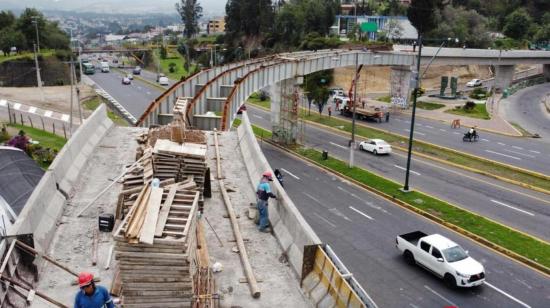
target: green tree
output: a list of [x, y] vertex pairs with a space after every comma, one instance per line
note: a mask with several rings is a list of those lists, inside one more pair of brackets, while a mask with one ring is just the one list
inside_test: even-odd
[[42, 13], [37, 10], [33, 8], [26, 8], [21, 14], [16, 23], [16, 27], [24, 36], [28, 44], [25, 49], [32, 49], [32, 44], [36, 42], [36, 34], [35, 25], [32, 20], [35, 20], [37, 24], [38, 30], [38, 34], [39, 38], [38, 40], [41, 45], [41, 47], [44, 42], [45, 30], [47, 22], [45, 18]]
[[315, 102], [317, 106], [319, 113], [322, 113], [323, 109], [327, 102], [329, 97], [329, 91], [328, 86], [332, 83], [333, 77], [333, 70], [323, 70], [305, 76], [305, 80], [303, 88], [306, 93], [306, 97], [309, 103]]
[[23, 49], [25, 45], [25, 38], [21, 32], [16, 31], [11, 27], [0, 30], [0, 48], [5, 56], [10, 55], [11, 51], [11, 47], [15, 47], [19, 50]]
[[0, 30], [1, 30], [5, 28], [10, 27], [15, 24], [16, 18], [14, 14], [10, 11], [1, 11], [0, 14]]
[[202, 8], [197, 0], [181, 0], [181, 4], [176, 2], [176, 9], [179, 14], [184, 25], [184, 34], [188, 39], [192, 37], [199, 32], [198, 22], [202, 15]]
[[236, 46], [242, 43], [247, 46], [249, 50], [260, 44], [267, 35], [272, 32], [274, 21], [274, 11], [270, 0], [228, 0], [226, 7], [226, 37], [226, 43], [231, 46]]
[[442, 0], [412, 0], [407, 12], [407, 15], [412, 25], [415, 27], [419, 34], [419, 36], [424, 34], [428, 32], [436, 26], [436, 22], [435, 15], [437, 8], [442, 6]]
[[162, 59], [166, 59], [167, 57], [167, 50], [165, 46], [161, 46], [160, 49], [160, 58]]
[[505, 35], [514, 39], [519, 40], [524, 38], [528, 32], [530, 28], [532, 23], [532, 19], [524, 8], [522, 8], [515, 11], [506, 17], [503, 32]]

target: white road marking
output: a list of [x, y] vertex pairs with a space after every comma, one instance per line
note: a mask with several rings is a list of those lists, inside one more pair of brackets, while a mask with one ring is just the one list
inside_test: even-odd
[[283, 170], [284, 172], [298, 180], [300, 180], [300, 178], [287, 170], [283, 168], [281, 168], [282, 172]]
[[541, 152], [533, 150], [529, 150], [529, 152], [537, 154], [541, 154]]
[[304, 196], [305, 195], [314, 201], [320, 204], [321, 205], [322, 205], [321, 201], [318, 199], [309, 194], [304, 192]]
[[410, 124], [412, 122], [408, 121], [403, 121], [406, 123]]
[[519, 152], [506, 149], [504, 149], [504, 151], [512, 153], [523, 156], [531, 158], [536, 158], [536, 156], [531, 155]]
[[[407, 171], [406, 170], [406, 168], [396, 165], [393, 166], [399, 169]], [[415, 171], [409, 170], [409, 172], [417, 175], [421, 175], [421, 174]]]
[[375, 220], [373, 218], [366, 214], [358, 210], [351, 206], [349, 208], [354, 211], [371, 220]]
[[151, 92], [147, 91], [146, 93], [147, 95], [151, 95]]
[[30, 107], [28, 111], [30, 113], [35, 113], [37, 109], [36, 107]]
[[[416, 134], [424, 136], [427, 134], [417, 131], [415, 131], [415, 135]], [[405, 129], [405, 131], [410, 132], [410, 129]]]
[[461, 134], [457, 132], [453, 132], [453, 134], [459, 135]]
[[143, 88], [140, 86], [136, 86], [137, 88], [141, 90]]
[[452, 306], [457, 307], [459, 306], [455, 304], [454, 303], [437, 292], [429, 287], [430, 286], [425, 285], [424, 287], [429, 291], [445, 301]]
[[522, 284], [526, 286], [528, 289], [532, 289], [532, 286], [531, 286], [524, 281], [519, 279], [517, 279], [515, 280]]
[[337, 190], [338, 189], [346, 193], [351, 195], [352, 193], [346, 190], [340, 186], [337, 186]]
[[348, 149], [348, 148], [338, 144], [332, 142], [328, 142], [331, 144], [335, 146], [339, 147], [343, 149]]
[[45, 111], [44, 116], [48, 117], [52, 117], [53, 112], [51, 111]]
[[518, 146], [511, 146], [516, 149], [523, 150], [523, 148]]
[[530, 308], [532, 307], [523, 302], [519, 300], [507, 293], [486, 281], [485, 280], [484, 284], [495, 290], [500, 293], [511, 299], [524, 307]]
[[7, 101], [3, 99], [1, 100], [0, 101], [0, 106], [6, 106], [7, 105]]
[[482, 138], [481, 140], [484, 141], [489, 142], [489, 140], [487, 139]]
[[507, 157], [518, 160], [520, 160], [522, 159], [514, 156], [507, 155], [502, 153], [496, 152], [489, 150], [485, 150], [485, 151], [490, 153], [499, 155]]
[[350, 219], [342, 213], [337, 209], [335, 208], [330, 209], [328, 210], [333, 213], [335, 215], [341, 217], [346, 220], [352, 222], [352, 220]]
[[441, 131], [446, 132], [446, 130], [444, 129], [438, 129]]
[[314, 211], [314, 215], [321, 219], [322, 220], [330, 225], [335, 228], [337, 226], [331, 222], [317, 213], [315, 212]]
[[503, 146], [507, 145], [501, 142], [498, 142], [496, 143]]
[[418, 126], [423, 126], [423, 124], [419, 123], [415, 124]]
[[402, 120], [397, 118], [393, 120], [400, 121], [404, 121]]
[[61, 120], [67, 122], [69, 121], [70, 117], [69, 115], [65, 114], [64, 113], [61, 117]]
[[21, 106], [21, 104], [19, 103], [15, 103], [17, 104], [14, 104], [13, 108], [16, 110], [19, 110]]
[[434, 127], [427, 125], [425, 125], [426, 128], [433, 129]]
[[535, 214], [526, 211], [509, 205], [498, 201], [496, 200], [491, 199], [491, 202], [504, 206], [509, 208], [523, 213], [531, 216], [535, 216]]
[[262, 116], [254, 115], [253, 116], [257, 118], [263, 119], [263, 117]]

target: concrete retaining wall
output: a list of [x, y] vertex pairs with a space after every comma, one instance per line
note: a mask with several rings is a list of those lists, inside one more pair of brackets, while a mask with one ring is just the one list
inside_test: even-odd
[[57, 222], [63, 211], [66, 201], [60, 189], [67, 194], [71, 191], [81, 171], [85, 166], [90, 155], [96, 146], [114, 123], [107, 116], [106, 107], [103, 103], [79, 128], [61, 150], [32, 193], [15, 223], [8, 231], [9, 235], [27, 234], [32, 233], [34, 237], [34, 243], [37, 250], [45, 252], [48, 248], [57, 226]]
[[[269, 216], [275, 235], [284, 251], [287, 253], [289, 262], [298, 278], [301, 276], [304, 250], [304, 245], [314, 245], [321, 244], [321, 241], [309, 225], [302, 216], [292, 201], [278, 182], [274, 180], [271, 184], [277, 199], [275, 200], [270, 200], [269, 212]], [[255, 190], [257, 184], [260, 179], [263, 172], [267, 170], [272, 170], [258, 144], [251, 127], [249, 119], [246, 112], [242, 113], [242, 122], [238, 129], [239, 143], [240, 147], [249, 177]]]

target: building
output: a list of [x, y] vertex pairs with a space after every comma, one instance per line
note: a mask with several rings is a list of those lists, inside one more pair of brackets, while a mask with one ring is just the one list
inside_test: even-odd
[[225, 18], [221, 17], [223, 18], [212, 19], [208, 21], [207, 32], [209, 34], [224, 33], [225, 31]]
[[332, 31], [343, 37], [347, 36], [347, 34], [353, 31], [354, 25], [360, 25], [365, 23], [376, 24], [377, 32], [367, 32], [368, 40], [377, 40], [383, 34], [388, 38], [397, 41], [409, 41], [417, 39], [417, 32], [406, 16], [370, 16], [364, 15], [362, 16], [336, 15], [336, 23], [332, 26]]

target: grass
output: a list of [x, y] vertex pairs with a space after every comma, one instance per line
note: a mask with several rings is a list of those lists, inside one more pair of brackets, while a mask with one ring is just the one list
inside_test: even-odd
[[[321, 152], [310, 148], [299, 148], [289, 150], [303, 157], [312, 160], [329, 169], [351, 178], [365, 185], [403, 202], [417, 209], [435, 216], [444, 223], [448, 223], [459, 227], [486, 240], [509, 250], [546, 267], [550, 267], [550, 245], [529, 236], [487, 219], [479, 215], [462, 209], [443, 201], [429, 196], [417, 191], [405, 193], [400, 190], [402, 185], [358, 167], [349, 168], [346, 162], [332, 157], [323, 161]], [[253, 126], [252, 127], [256, 136], [260, 136], [259, 132], [265, 133], [267, 130]], [[240, 121], [235, 120], [234, 125], [239, 125]]]
[[34, 141], [38, 141], [41, 146], [45, 148], [50, 148], [59, 151], [63, 147], [67, 140], [64, 138], [49, 132], [27, 126], [25, 126], [18, 124], [8, 124], [8, 126], [13, 128], [18, 131], [23, 130], [29, 138], [30, 138]]
[[[432, 158], [443, 160], [457, 165], [469, 168], [529, 185], [550, 191], [550, 181], [527, 173], [515, 170], [499, 164], [475, 158], [470, 155], [464, 154], [418, 141], [413, 141], [413, 151], [416, 153], [421, 153]], [[408, 144], [408, 139], [399, 135], [360, 125], [355, 126], [356, 135], [366, 138], [376, 138], [383, 139], [394, 146], [404, 147]], [[304, 112], [301, 116], [304, 120], [307, 120], [338, 129], [342, 131], [350, 133], [352, 124], [351, 121], [343, 120], [334, 117], [320, 116], [315, 113], [308, 115]]]
[[[184, 67], [185, 59], [175, 49], [167, 48], [167, 55], [166, 59], [160, 59], [160, 50], [158, 49], [154, 50], [154, 54], [156, 61], [160, 61], [161, 70], [165, 75], [171, 79], [176, 80], [180, 80], [181, 76], [185, 76], [189, 73]], [[174, 72], [170, 72], [170, 62], [176, 64]]]
[[248, 98], [247, 103], [250, 103], [268, 109], [270, 109], [271, 103], [270, 98], [265, 99], [267, 100], [262, 101], [258, 92], [255, 92]]
[[486, 109], [486, 107], [484, 103], [482, 104], [476, 104], [474, 109], [469, 110], [465, 110], [462, 106], [454, 109], [447, 110], [444, 112], [473, 118], [482, 119], [486, 119], [486, 120], [490, 119], [490, 117]]
[[511, 122], [509, 123], [513, 126], [524, 136], [530, 137], [534, 135], [530, 133], [530, 132], [525, 129], [518, 124], [513, 122]]
[[377, 97], [376, 100], [379, 101], [387, 103], [390, 103], [391, 101], [391, 96], [387, 95], [385, 96]]
[[417, 101], [416, 106], [421, 109], [430, 110], [434, 110], [439, 109], [445, 107], [445, 105], [444, 104], [428, 102], [421, 101]]
[[[9, 56], [4, 56], [2, 52], [0, 52], [0, 63], [2, 63], [6, 61], [8, 61], [25, 58], [34, 59], [34, 53], [32, 52], [23, 52], [19, 54], [13, 54]], [[44, 57], [46, 57], [50, 56], [54, 54], [54, 50], [41, 50], [40, 54]]]
[[[114, 112], [107, 106], [107, 115], [116, 125], [121, 126], [128, 126], [129, 124], [125, 119], [119, 116]], [[92, 111], [93, 111], [102, 103], [102, 99], [98, 97], [89, 100], [83, 103], [85, 109]]]

